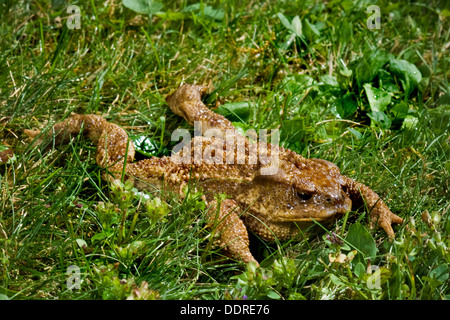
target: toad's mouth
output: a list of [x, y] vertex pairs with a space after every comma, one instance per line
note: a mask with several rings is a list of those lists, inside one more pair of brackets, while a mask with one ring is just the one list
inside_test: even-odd
[[336, 219], [342, 216], [351, 210], [351, 205], [346, 203], [338, 206], [317, 208], [305, 210], [294, 210], [289, 212], [285, 212], [281, 214], [277, 217], [277, 221], [282, 222], [310, 222], [314, 220], [318, 222], [324, 222]]

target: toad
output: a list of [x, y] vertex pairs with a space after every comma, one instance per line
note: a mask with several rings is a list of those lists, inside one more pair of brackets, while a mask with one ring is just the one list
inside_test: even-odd
[[[167, 188], [182, 194], [183, 188], [192, 178], [204, 192], [204, 199], [209, 207], [206, 214], [208, 227], [213, 231], [227, 255], [244, 262], [257, 262], [249, 250], [248, 230], [267, 241], [284, 240], [294, 237], [303, 229], [314, 223], [325, 224], [335, 220], [363, 203], [369, 211], [371, 225], [379, 224], [391, 239], [395, 236], [391, 223], [402, 223], [403, 219], [392, 213], [380, 197], [370, 188], [343, 175], [335, 164], [321, 159], [307, 159], [292, 151], [267, 142], [251, 140], [239, 133], [228, 119], [207, 108], [201, 99], [207, 92], [207, 87], [196, 85], [183, 84], [173, 93], [167, 96], [166, 100], [169, 107], [175, 114], [181, 116], [190, 124], [200, 126], [202, 135], [194, 136], [191, 144], [187, 144], [171, 156], [150, 158], [134, 162], [135, 149], [124, 129], [100, 116], [91, 114], [83, 115], [76, 114], [54, 126], [47, 135], [39, 135], [40, 131], [26, 130], [26, 134], [39, 142], [53, 135], [57, 143], [66, 143], [81, 132], [97, 145], [96, 163], [109, 173], [106, 179], [131, 179], [137, 189]], [[216, 197], [224, 193], [227, 197]], [[216, 133], [207, 135], [212, 130]]]

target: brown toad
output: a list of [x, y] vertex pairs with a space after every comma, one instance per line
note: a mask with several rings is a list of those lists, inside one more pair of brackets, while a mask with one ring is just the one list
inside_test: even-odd
[[[190, 179], [195, 179], [203, 190], [207, 204], [212, 206], [207, 217], [209, 227], [217, 232], [220, 245], [225, 248], [229, 255], [245, 262], [256, 261], [249, 250], [248, 229], [265, 240], [288, 239], [295, 236], [303, 228], [313, 223], [312, 219], [320, 223], [327, 223], [351, 210], [353, 203], [365, 203], [370, 210], [371, 222], [380, 225], [390, 237], [395, 236], [391, 224], [404, 222], [401, 218], [392, 213], [376, 193], [369, 188], [341, 174], [337, 166], [327, 161], [319, 159], [306, 159], [292, 151], [268, 143], [251, 141], [238, 133], [228, 119], [206, 108], [201, 99], [208, 88], [201, 86], [184, 84], [174, 93], [168, 96], [166, 100], [172, 111], [183, 118], [190, 124], [200, 124], [203, 135], [217, 129], [212, 137], [195, 136], [192, 144], [169, 157], [154, 158], [133, 162], [135, 150], [125, 131], [117, 125], [109, 122], [97, 115], [75, 115], [55, 125], [52, 131], [59, 142], [65, 142], [82, 131], [86, 137], [97, 143], [96, 161], [100, 167], [107, 168], [111, 179], [120, 179], [123, 173], [132, 180], [137, 188], [150, 190], [164, 186], [180, 193]], [[216, 194], [225, 194], [230, 197], [218, 202]], [[35, 137], [41, 132], [26, 130], [29, 137]], [[266, 157], [253, 157], [255, 153]], [[125, 154], [128, 158], [124, 164]]]

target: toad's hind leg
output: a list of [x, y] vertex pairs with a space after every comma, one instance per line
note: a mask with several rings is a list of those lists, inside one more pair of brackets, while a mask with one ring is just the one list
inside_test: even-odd
[[235, 129], [231, 122], [223, 116], [216, 113], [206, 107], [201, 99], [207, 92], [207, 87], [196, 85], [183, 84], [173, 93], [166, 98], [168, 105], [174, 113], [184, 118], [192, 127], [196, 121], [201, 122], [202, 133], [203, 135], [207, 129], [219, 129], [224, 132], [227, 130], [235, 130]]
[[56, 124], [46, 133], [41, 134], [40, 130], [25, 130], [25, 133], [32, 138], [37, 138], [34, 143], [36, 145], [46, 142], [52, 137], [56, 145], [63, 144], [67, 144], [71, 138], [75, 137], [82, 132], [84, 136], [93, 142], [97, 144], [96, 162], [101, 167], [107, 169], [108, 174], [103, 175], [103, 178], [110, 181], [117, 179], [134, 179], [135, 188], [141, 189], [154, 190], [154, 187], [162, 187], [162, 177], [177, 168], [168, 157], [146, 159], [133, 163], [135, 153], [135, 149], [125, 130], [116, 124], [108, 122], [101, 116], [91, 114], [83, 115], [75, 114], [65, 120]]
[[72, 137], [76, 137], [81, 131], [86, 138], [97, 144], [96, 163], [103, 168], [107, 168], [111, 172], [116, 172], [115, 178], [120, 178], [120, 173], [123, 169], [125, 156], [128, 164], [132, 162], [134, 158], [135, 150], [133, 144], [129, 139], [126, 131], [116, 124], [108, 122], [101, 116], [90, 114], [84, 115], [74, 114], [69, 118], [54, 125], [52, 129], [45, 134], [40, 135], [42, 131], [36, 130], [24, 130], [29, 137], [34, 138], [40, 136], [34, 144], [39, 144], [53, 137], [56, 145], [68, 143]]

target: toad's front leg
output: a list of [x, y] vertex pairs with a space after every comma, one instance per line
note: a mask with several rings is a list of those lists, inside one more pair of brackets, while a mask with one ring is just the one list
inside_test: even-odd
[[207, 217], [208, 221], [208, 226], [218, 238], [219, 245], [225, 249], [227, 254], [231, 257], [242, 261], [246, 263], [251, 262], [255, 262], [258, 266], [258, 263], [252, 255], [249, 248], [249, 239], [247, 230], [242, 220], [240, 219], [238, 214], [240, 209], [236, 201], [230, 199], [226, 199], [220, 202], [220, 209], [217, 208], [218, 202], [214, 200]]
[[384, 229], [388, 236], [392, 239], [395, 235], [391, 225], [393, 223], [403, 223], [403, 219], [391, 212], [391, 211], [381, 198], [370, 188], [347, 177], [345, 177], [346, 185], [346, 191], [350, 196], [352, 200], [358, 202], [358, 200], [362, 200], [367, 206], [370, 211], [371, 226], [377, 224]]

